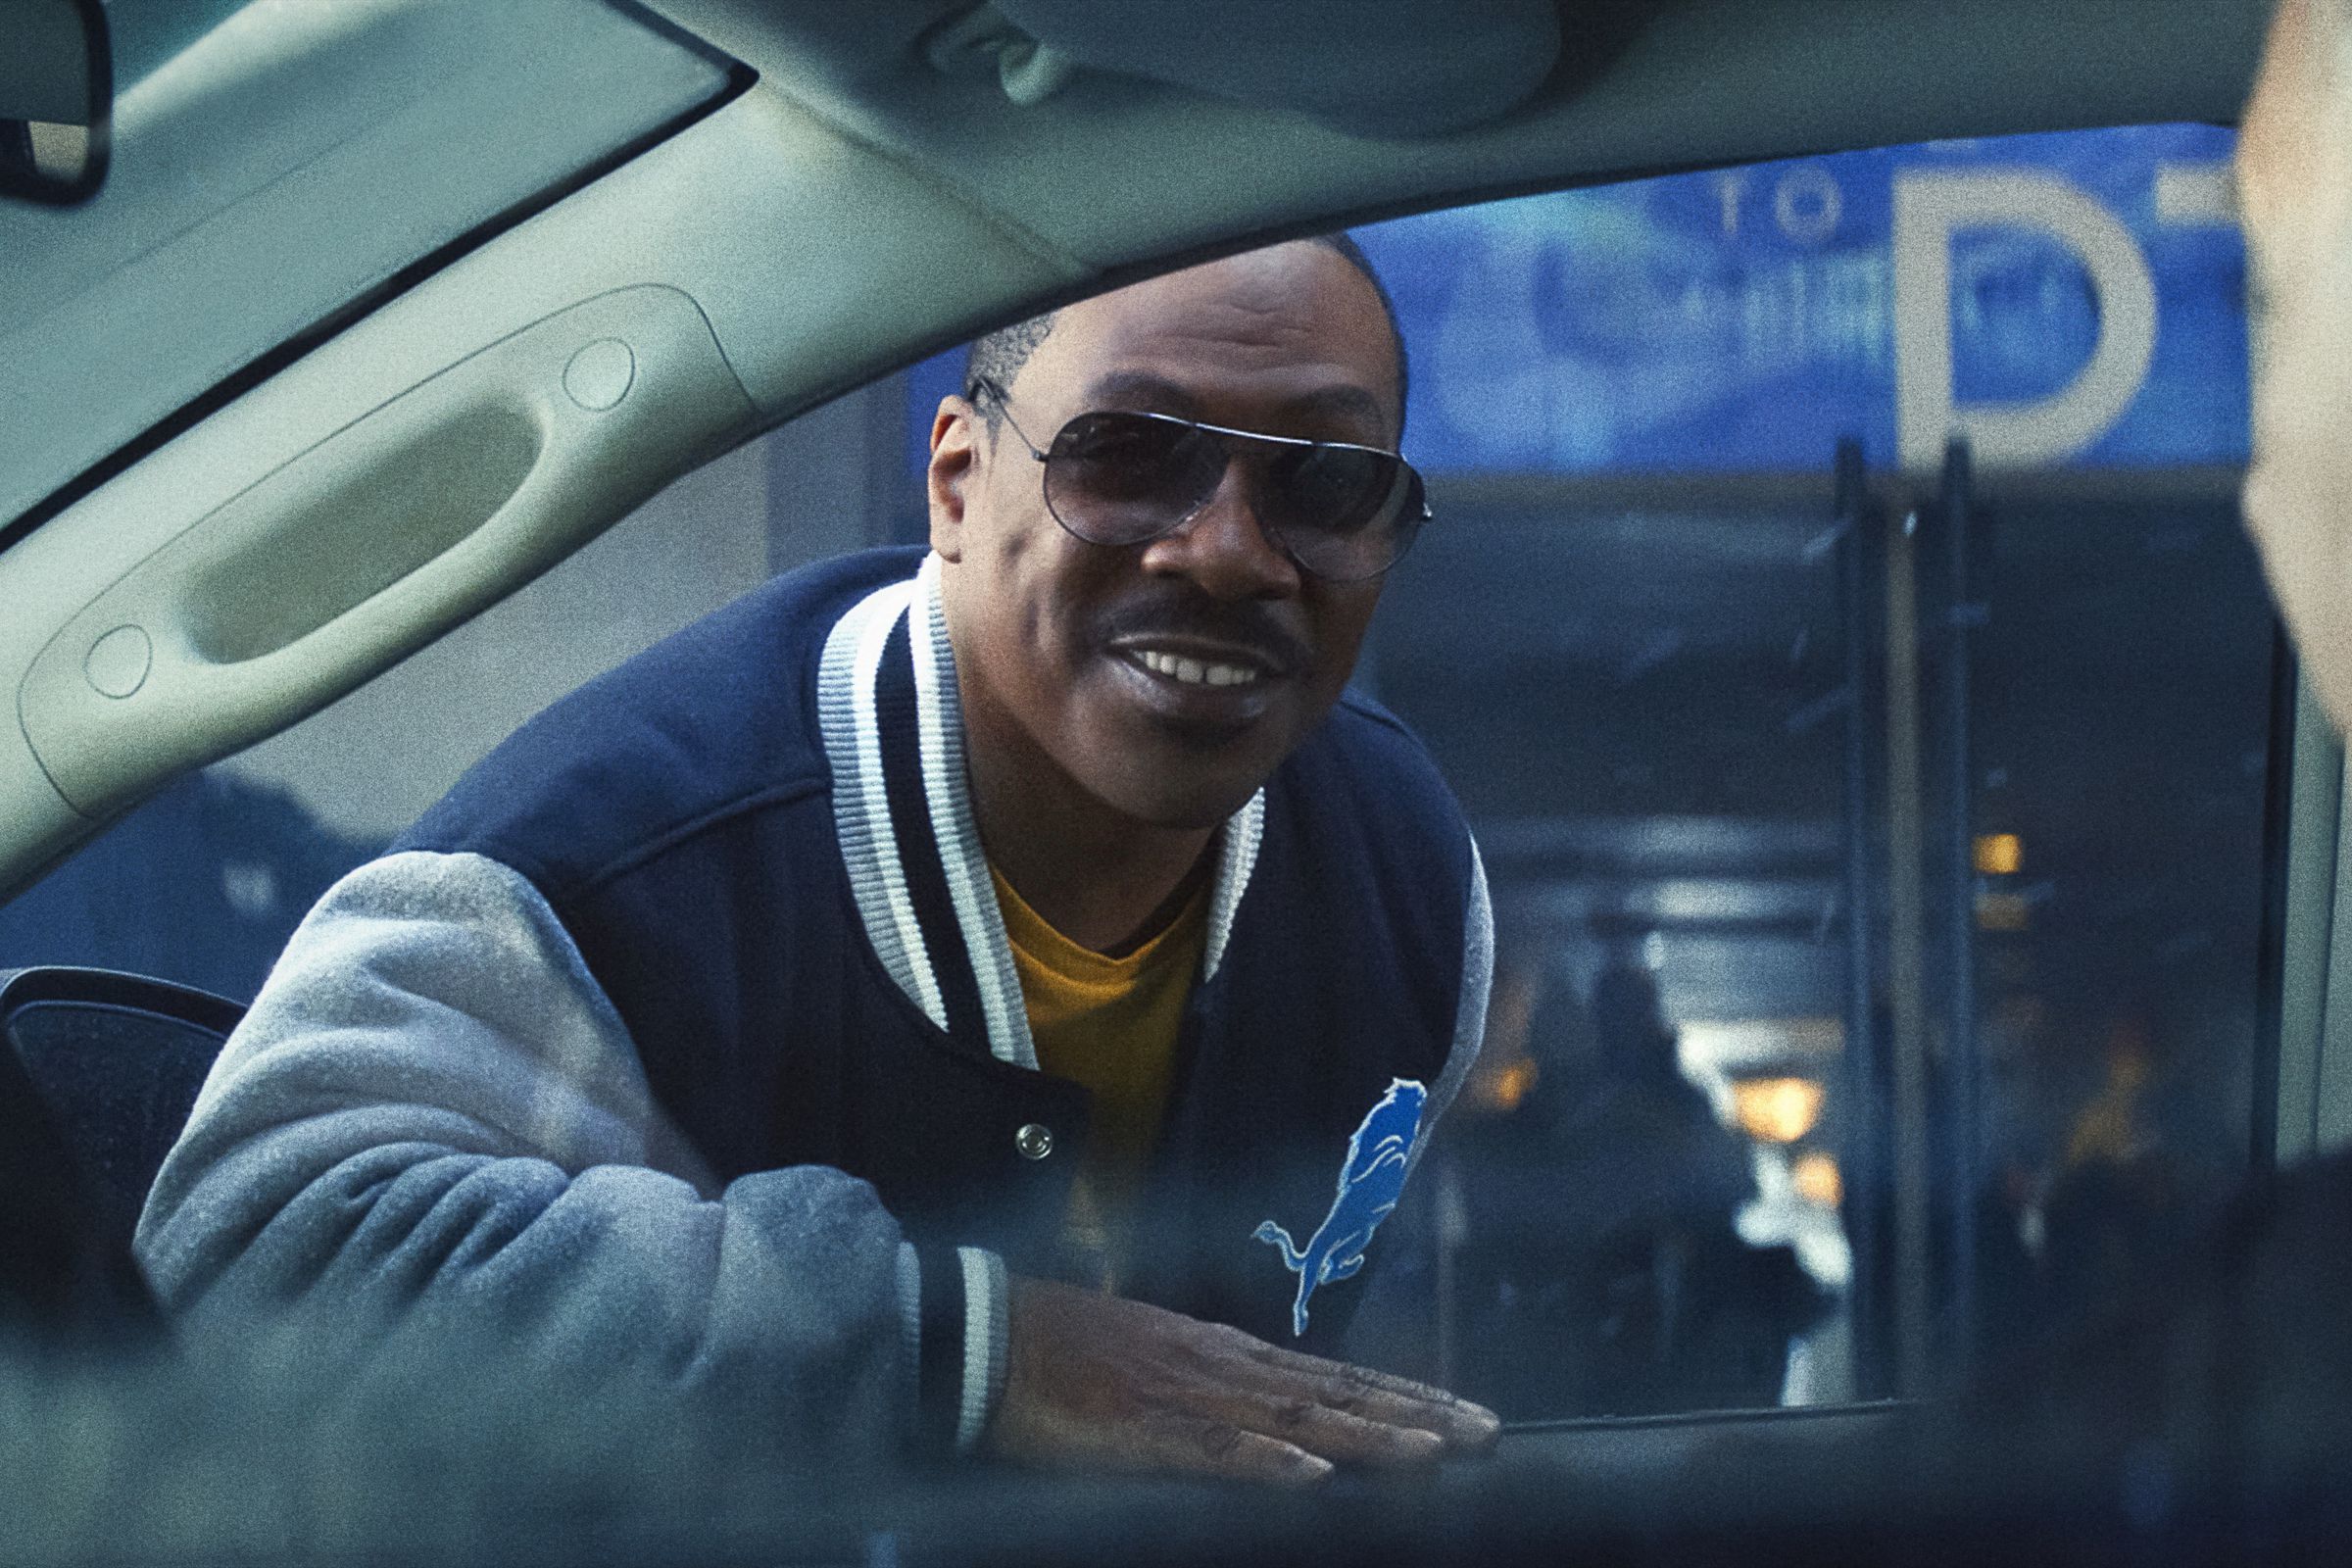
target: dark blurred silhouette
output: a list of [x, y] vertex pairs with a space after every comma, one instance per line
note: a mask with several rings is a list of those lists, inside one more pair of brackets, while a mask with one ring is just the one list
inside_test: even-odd
[[77, 1174], [66, 1142], [13, 1052], [0, 1046], [0, 1351], [28, 1343], [46, 1347], [66, 1340], [94, 1341], [152, 1325], [151, 1303], [126, 1251], [100, 1247], [95, 1203]]
[[2101, 1054], [2102, 1076], [2096, 1089], [2071, 1119], [2061, 1167], [2044, 1201], [2043, 1310], [2060, 1317], [2092, 1307], [2135, 1275], [2164, 1268], [2210, 1216], [2216, 1196], [2227, 1190], [2230, 1172], [2199, 1169], [2153, 1125], [2152, 1106], [2159, 1058], [2150, 1022], [2139, 1009], [2128, 1009], [2108, 1022]]
[[[1603, 966], [1582, 1010], [1564, 989], [1537, 1005], [1528, 1030], [1536, 1083], [1510, 1114], [1463, 1125], [1460, 1151], [1468, 1211], [1467, 1240], [1458, 1256], [1462, 1391], [1510, 1418], [1762, 1406], [1778, 1402], [1790, 1339], [1819, 1317], [1826, 1301], [1788, 1247], [1752, 1247], [1738, 1235], [1736, 1215], [1756, 1194], [1747, 1150], [1679, 1070], [1675, 1034], [1662, 1015], [1654, 978], [1627, 955]], [[1581, 1033], [1592, 1047], [1581, 1063], [1572, 1045]]]

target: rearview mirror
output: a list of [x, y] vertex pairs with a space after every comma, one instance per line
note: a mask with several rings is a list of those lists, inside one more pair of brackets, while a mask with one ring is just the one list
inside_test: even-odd
[[106, 17], [100, 0], [0, 0], [0, 193], [59, 206], [79, 204], [97, 194], [106, 175], [113, 92], [112, 53]]

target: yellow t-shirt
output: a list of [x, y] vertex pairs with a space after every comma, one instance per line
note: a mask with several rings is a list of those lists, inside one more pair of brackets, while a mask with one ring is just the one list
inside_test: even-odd
[[1041, 1069], [1083, 1086], [1092, 1094], [1091, 1135], [1084, 1162], [1076, 1176], [1062, 1239], [1066, 1276], [1113, 1291], [1123, 1271], [1131, 1211], [1160, 1134], [1168, 1101], [1184, 1005], [1201, 962], [1206, 931], [1207, 881], [1163, 930], [1125, 955], [1109, 956], [1074, 944], [1040, 917], [991, 867]]

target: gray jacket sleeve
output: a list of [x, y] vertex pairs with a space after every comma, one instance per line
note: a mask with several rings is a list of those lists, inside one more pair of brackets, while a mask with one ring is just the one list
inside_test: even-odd
[[1002, 1381], [1003, 1265], [986, 1252], [915, 1253], [868, 1185], [828, 1167], [796, 1167], [750, 1174], [719, 1189], [654, 1102], [627, 1030], [543, 897], [516, 872], [485, 857], [410, 852], [368, 863], [333, 887], [305, 920], [214, 1069], [153, 1189], [137, 1229], [137, 1252], [163, 1303], [191, 1333], [297, 1323], [358, 1354], [369, 1340], [493, 1346], [500, 1362], [604, 1384], [638, 1372], [685, 1414], [803, 1440], [831, 1458], [895, 1451], [913, 1434], [923, 1366], [948, 1383], [946, 1438], [964, 1448], [978, 1437]]
[[1409, 1169], [1417, 1169], [1440, 1125], [1477, 1064], [1483, 1051], [1494, 968], [1494, 928], [1490, 891], [1481, 856], [1474, 840], [1470, 845], [1470, 882], [1464, 909], [1464, 946], [1458, 987], [1454, 1033], [1445, 1067], [1430, 1088], [1423, 1120], [1424, 1134], [1415, 1145]]

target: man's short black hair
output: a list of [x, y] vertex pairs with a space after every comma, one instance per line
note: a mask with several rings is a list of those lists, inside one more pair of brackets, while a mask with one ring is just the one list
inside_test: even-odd
[[[1053, 330], [1057, 313], [1049, 312], [981, 336], [970, 345], [965, 366], [964, 390], [967, 397], [984, 381], [1008, 390], [1021, 368]], [[1372, 284], [1390, 328], [1397, 369], [1396, 393], [1401, 436], [1408, 380], [1408, 361], [1396, 304], [1372, 263], [1355, 240], [1345, 231], [1311, 236], [1306, 240], [1336, 252]], [[993, 433], [1003, 416], [996, 399], [980, 400], [981, 413]]]

